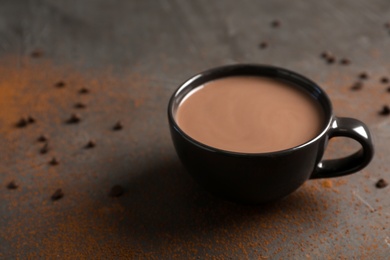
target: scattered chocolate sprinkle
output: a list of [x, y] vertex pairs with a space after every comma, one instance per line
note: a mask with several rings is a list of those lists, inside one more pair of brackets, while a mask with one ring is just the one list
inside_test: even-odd
[[329, 64], [333, 64], [336, 60], [336, 58], [335, 57], [331, 55], [332, 56], [328, 56], [326, 59], [327, 63]]
[[55, 84], [55, 86], [59, 88], [65, 87], [65, 82], [64, 81], [60, 81]]
[[280, 27], [281, 23], [280, 20], [275, 20], [271, 22], [271, 26], [275, 28], [276, 28]]
[[22, 128], [27, 126], [28, 124], [28, 120], [26, 120], [26, 119], [22, 117], [16, 124], [16, 127]]
[[381, 111], [379, 111], [379, 115], [388, 115], [390, 114], [390, 110], [389, 106], [385, 105], [383, 106]]
[[90, 90], [84, 87], [80, 89], [79, 92], [81, 94], [86, 94], [90, 92]]
[[344, 58], [340, 60], [340, 64], [345, 65], [349, 65], [351, 62], [349, 59], [345, 58]]
[[362, 72], [359, 74], [359, 78], [362, 79], [368, 79], [369, 77], [368, 73], [366, 72]]
[[36, 122], [36, 119], [34, 117], [30, 116], [27, 117], [27, 122], [31, 124]]
[[264, 49], [268, 47], [268, 42], [264, 41], [260, 43], [259, 46], [261, 49]]
[[80, 116], [77, 114], [74, 113], [70, 115], [72, 116], [65, 122], [69, 124], [79, 123], [81, 120]]
[[61, 199], [64, 195], [64, 192], [63, 194], [62, 189], [58, 189], [51, 195], [51, 199], [54, 201]]
[[357, 82], [355, 83], [351, 86], [351, 90], [357, 91], [358, 90], [362, 89], [363, 87], [363, 83], [361, 82]]
[[321, 53], [321, 57], [325, 59], [326, 59], [330, 56], [332, 56], [330, 52], [329, 51], [325, 51]]
[[39, 136], [37, 140], [39, 141], [37, 142], [45, 142], [49, 139], [44, 135], [40, 135], [42, 136]]
[[18, 187], [18, 185], [13, 181], [12, 181], [8, 183], [6, 187], [9, 189], [17, 189]]
[[59, 163], [59, 162], [54, 156], [49, 162], [49, 164], [55, 166], [53, 165], [58, 165]]
[[390, 92], [390, 86], [388, 87], [387, 87], [386, 91], [389, 92]]
[[49, 148], [48, 147], [48, 143], [45, 143], [43, 147], [40, 149], [40, 153], [42, 154], [46, 154], [48, 152]]
[[79, 102], [75, 104], [74, 107], [80, 109], [86, 108], [86, 105], [83, 103]]
[[123, 127], [123, 125], [121, 121], [119, 121], [113, 126], [113, 130], [121, 130]]
[[91, 140], [86, 144], [85, 148], [86, 148], [89, 149], [87, 148], [92, 148], [96, 146], [96, 143], [92, 140]]
[[375, 186], [378, 188], [386, 188], [384, 187], [388, 186], [388, 184], [384, 179], [380, 179], [376, 182]]
[[35, 58], [39, 58], [43, 56], [44, 52], [42, 50], [38, 49], [35, 50], [31, 52], [31, 57]]
[[389, 78], [385, 77], [382, 77], [381, 79], [381, 83], [385, 83], [385, 84], [389, 82]]
[[120, 185], [114, 185], [111, 189], [109, 193], [109, 196], [114, 197], [121, 197], [119, 196], [123, 195], [124, 191], [123, 187]]

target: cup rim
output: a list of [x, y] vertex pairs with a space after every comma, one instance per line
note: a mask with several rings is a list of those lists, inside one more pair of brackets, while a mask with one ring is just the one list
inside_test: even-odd
[[[314, 82], [303, 75], [287, 69], [271, 65], [244, 63], [239, 64], [227, 65], [210, 68], [192, 76], [180, 84], [178, 88], [173, 93], [170, 98], [168, 105], [168, 117], [170, 125], [185, 139], [201, 149], [207, 150], [211, 152], [238, 157], [247, 157], [270, 156], [280, 155], [290, 153], [310, 145], [323, 137], [328, 131], [334, 119], [332, 103], [325, 91]], [[208, 145], [198, 141], [187, 134], [180, 128], [175, 119], [173, 112], [174, 105], [179, 93], [191, 86], [194, 81], [207, 77], [212, 78], [209, 80], [205, 80], [203, 84], [207, 82], [221, 78], [232, 76], [249, 75], [251, 74], [233, 73], [236, 71], [245, 69], [271, 70], [287, 77], [294, 77], [294, 79], [309, 86], [318, 93], [325, 102], [326, 102], [328, 113], [324, 112], [325, 121], [323, 130], [314, 137], [302, 144], [292, 147], [286, 149], [268, 152], [251, 153], [249, 152], [239, 152], [221, 149]], [[217, 76], [213, 77], [214, 74], [223, 73], [225, 70], [226, 76]], [[323, 104], [319, 105], [325, 110]], [[252, 76], [257, 76], [253, 72]], [[282, 78], [287, 81], [289, 79]], [[268, 77], [263, 75], [257, 75], [261, 76]], [[279, 78], [276, 75], [275, 78]]]

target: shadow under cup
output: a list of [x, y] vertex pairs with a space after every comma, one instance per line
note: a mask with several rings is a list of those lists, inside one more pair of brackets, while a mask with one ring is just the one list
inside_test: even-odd
[[[326, 93], [316, 84], [310, 80], [294, 72], [281, 68], [271, 66], [246, 64], [219, 67], [208, 70], [194, 76], [186, 81], [173, 93], [168, 106], [168, 117], [171, 135], [176, 151], [181, 161], [187, 170], [198, 183], [207, 190], [220, 197], [237, 202], [256, 204], [270, 202], [284, 197], [296, 190], [308, 179], [338, 177], [356, 172], [368, 165], [373, 156], [374, 151], [370, 133], [366, 125], [357, 119], [337, 117], [333, 115], [331, 103]], [[266, 153], [243, 153], [221, 150], [199, 142], [188, 135], [180, 128], [175, 119], [175, 114], [184, 98], [194, 89], [211, 81], [232, 76], [259, 76], [279, 80], [308, 93], [323, 110], [324, 118], [323, 130], [316, 137], [301, 145], [284, 150]], [[321, 160], [329, 139], [338, 136], [342, 136], [354, 139], [362, 145], [360, 150], [346, 157], [332, 160]]]

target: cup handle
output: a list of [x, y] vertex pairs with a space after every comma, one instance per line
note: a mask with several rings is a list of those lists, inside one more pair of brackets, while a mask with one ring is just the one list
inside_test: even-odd
[[348, 156], [338, 159], [324, 160], [319, 163], [309, 179], [327, 178], [343, 176], [359, 171], [369, 164], [374, 154], [374, 150], [370, 132], [367, 126], [362, 122], [353, 118], [349, 118], [335, 117], [328, 132], [328, 138], [330, 139], [334, 137], [347, 137], [356, 140], [362, 147], [360, 150]]

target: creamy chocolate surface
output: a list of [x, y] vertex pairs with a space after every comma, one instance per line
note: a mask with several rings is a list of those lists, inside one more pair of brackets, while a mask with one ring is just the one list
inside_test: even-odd
[[323, 126], [324, 116], [318, 104], [306, 93], [284, 82], [269, 78], [252, 76], [234, 76], [215, 80], [198, 87], [189, 93], [180, 104], [176, 114], [176, 120], [179, 126], [183, 131], [194, 139], [207, 145], [224, 150], [246, 153], [260, 153], [278, 151], [294, 147], [303, 144], [319, 134]]

